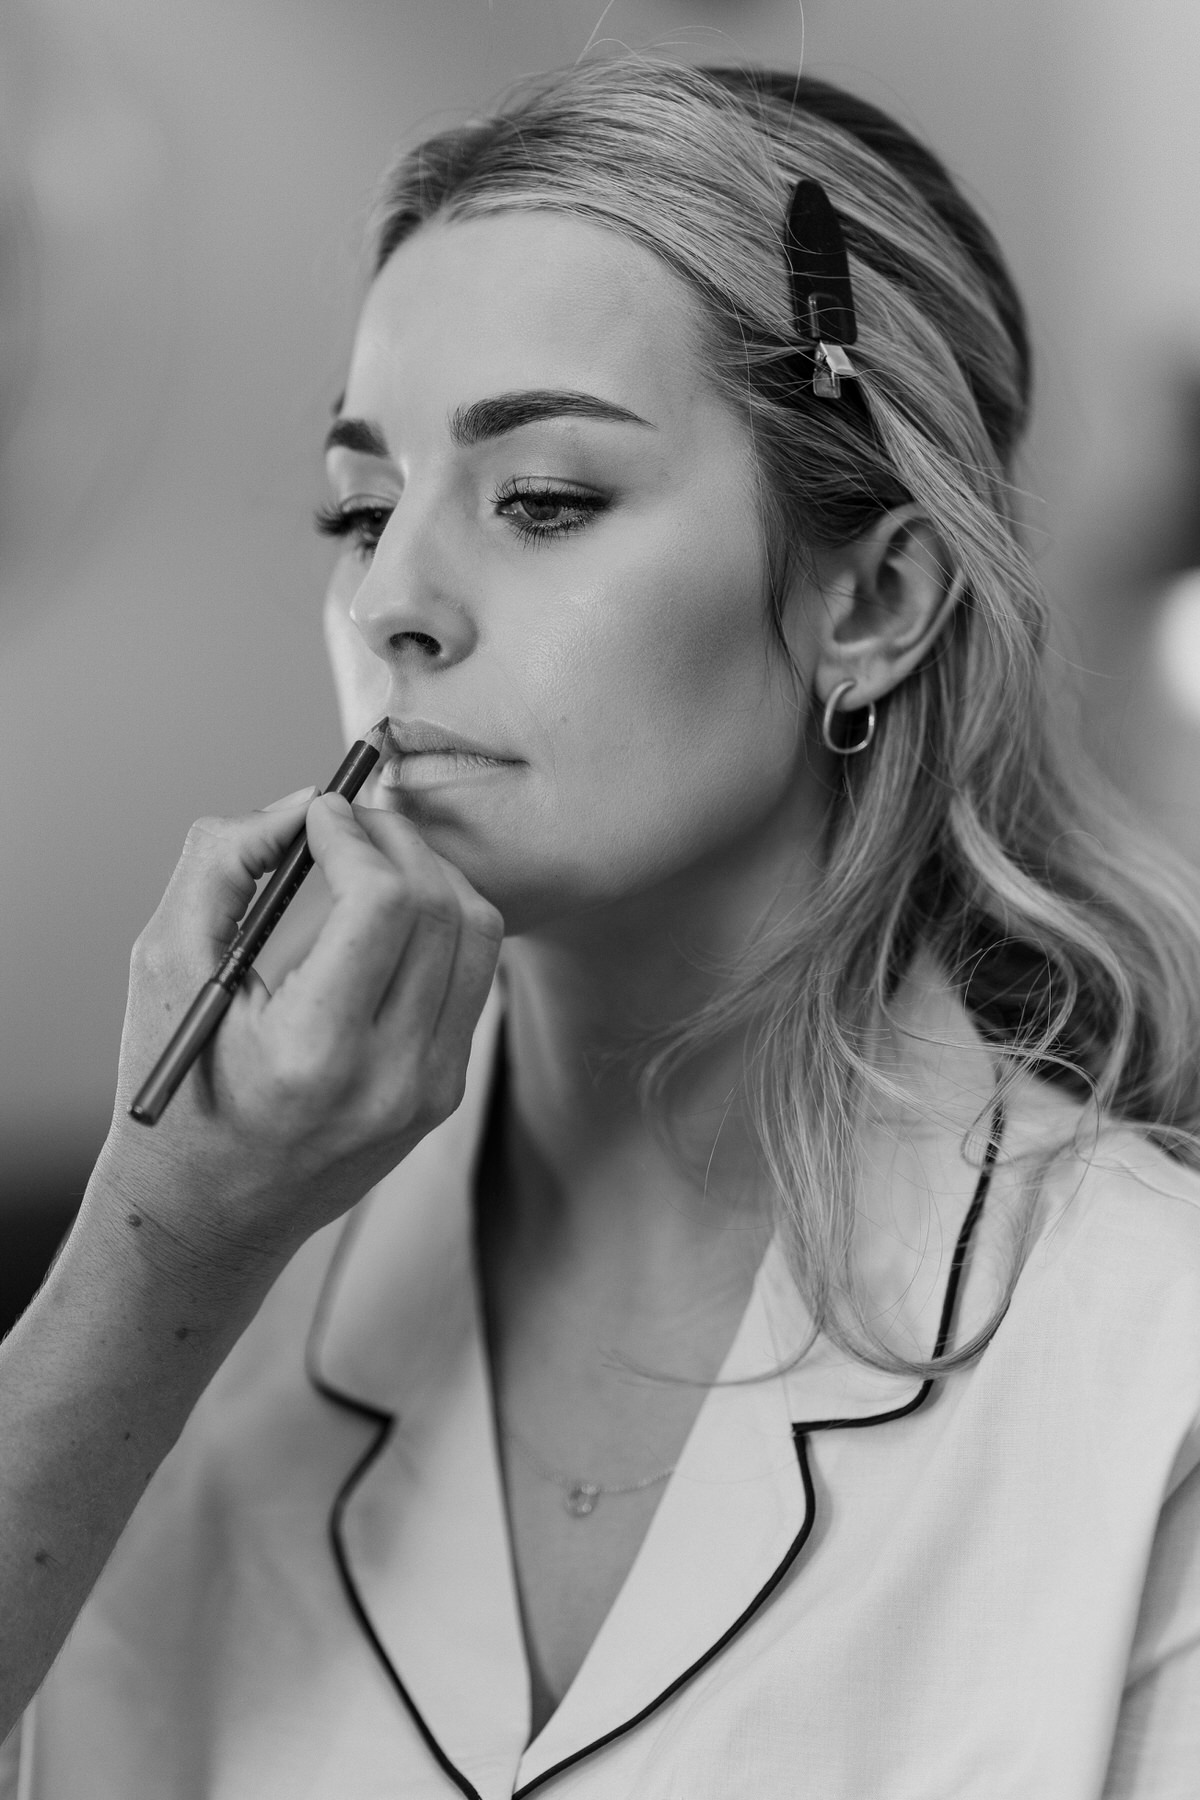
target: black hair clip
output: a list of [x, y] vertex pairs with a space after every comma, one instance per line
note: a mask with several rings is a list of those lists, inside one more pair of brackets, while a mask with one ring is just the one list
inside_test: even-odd
[[783, 240], [790, 271], [795, 325], [800, 336], [813, 346], [813, 393], [823, 398], [839, 398], [841, 379], [857, 379], [857, 373], [844, 347], [856, 343], [857, 328], [845, 241], [838, 216], [820, 183], [804, 178], [795, 186], [789, 206]]

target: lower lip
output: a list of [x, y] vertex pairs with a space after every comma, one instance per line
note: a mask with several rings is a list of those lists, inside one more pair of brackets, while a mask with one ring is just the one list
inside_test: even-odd
[[447, 751], [446, 752], [410, 753], [388, 760], [380, 770], [379, 781], [381, 786], [389, 789], [406, 790], [436, 786], [467, 779], [475, 779], [516, 766], [513, 762], [488, 758], [475, 754]]

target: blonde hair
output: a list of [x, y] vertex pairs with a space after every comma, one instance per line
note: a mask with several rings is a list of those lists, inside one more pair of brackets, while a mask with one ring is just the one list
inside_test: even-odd
[[[880, 110], [826, 83], [763, 71], [693, 68], [627, 57], [593, 62], [524, 84], [491, 117], [436, 136], [405, 156], [386, 179], [376, 238], [376, 269], [421, 222], [516, 209], [566, 210], [642, 244], [683, 279], [699, 304], [708, 377], [751, 432], [761, 472], [772, 624], [785, 651], [780, 611], [790, 570], [810, 546], [848, 543], [888, 509], [912, 502], [933, 522], [950, 555], [961, 594], [934, 654], [881, 704], [875, 744], [832, 777], [824, 869], [812, 906], [689, 1018], [639, 1049], [639, 1092], [649, 1114], [676, 1068], [740, 1022], [758, 1030], [748, 1067], [752, 1118], [777, 1195], [791, 1267], [818, 1328], [863, 1362], [924, 1377], [976, 1357], [1002, 1317], [1023, 1260], [1020, 1230], [995, 1313], [985, 1328], [937, 1363], [898, 1355], [875, 1330], [852, 1258], [859, 1129], [867, 1108], [893, 1090], [877, 1049], [897, 985], [919, 949], [936, 958], [998, 1062], [1001, 1089], [1030, 1074], [1062, 1083], [1106, 1115], [1137, 1123], [1173, 1155], [1200, 1167], [1200, 927], [1183, 871], [1134, 836], [1113, 797], [1052, 745], [1044, 677], [1046, 603], [1019, 536], [1011, 469], [1030, 403], [1030, 356], [1022, 306], [991, 234], [932, 154]], [[821, 182], [844, 224], [859, 326], [853, 357], [861, 378], [837, 405], [798, 389], [782, 226], [792, 185], [802, 176]]]

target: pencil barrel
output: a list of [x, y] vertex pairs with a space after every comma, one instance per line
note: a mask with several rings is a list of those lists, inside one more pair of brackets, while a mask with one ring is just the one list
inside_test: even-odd
[[[306, 831], [302, 828], [288, 848], [281, 862], [242, 922], [226, 956], [237, 965], [250, 966], [313, 866], [313, 859], [307, 843]], [[359, 741], [353, 745], [326, 789], [325, 793], [339, 793], [352, 800], [358, 793], [378, 759], [378, 750], [372, 745]]]
[[240, 926], [226, 956], [247, 967], [251, 964], [314, 865], [307, 841], [306, 832], [302, 829], [289, 847], [279, 866], [264, 887]]
[[210, 980], [203, 986], [147, 1079], [130, 1105], [129, 1114], [137, 1121], [150, 1126], [156, 1123], [192, 1065], [213, 1034], [232, 1001], [234, 991]]
[[[288, 847], [278, 867], [263, 888], [239, 928], [214, 975], [202, 989], [128, 1110], [141, 1123], [155, 1125], [190, 1067], [217, 1028], [245, 974], [314, 864], [303, 827]], [[366, 739], [355, 742], [325, 792], [340, 793], [351, 801], [360, 790], [379, 757], [387, 720], [382, 718]]]

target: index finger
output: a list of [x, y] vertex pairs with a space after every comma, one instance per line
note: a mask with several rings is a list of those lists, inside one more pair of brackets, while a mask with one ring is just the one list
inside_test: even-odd
[[[327, 795], [314, 800], [307, 813], [306, 828], [310, 850], [325, 879], [332, 899], [332, 907], [306, 957], [278, 991], [315, 1008], [338, 1026], [356, 1026], [370, 1022], [405, 950], [416, 921], [416, 907], [403, 873], [373, 842], [343, 798]], [[428, 855], [415, 832], [410, 829], [416, 848]]]
[[188, 833], [184, 848], [154, 917], [158, 925], [167, 919], [195, 949], [198, 956], [206, 962], [223, 953], [251, 901], [259, 878], [275, 868], [303, 825], [305, 805], [314, 792], [310, 787], [242, 818], [206, 818], [195, 821]]

